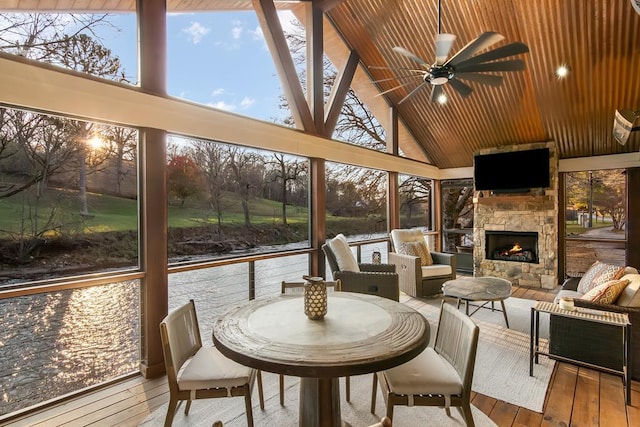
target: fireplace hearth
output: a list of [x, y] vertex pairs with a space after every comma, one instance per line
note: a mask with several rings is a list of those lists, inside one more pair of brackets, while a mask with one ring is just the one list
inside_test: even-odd
[[486, 259], [502, 261], [506, 261], [532, 263], [538, 263], [538, 232], [496, 231], [485, 231], [486, 244], [485, 246], [486, 254]]

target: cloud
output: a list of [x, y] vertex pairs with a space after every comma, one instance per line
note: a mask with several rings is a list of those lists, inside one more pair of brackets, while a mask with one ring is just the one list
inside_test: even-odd
[[255, 104], [256, 100], [254, 99], [256, 98], [244, 97], [240, 104], [240, 107], [244, 109], [250, 108], [251, 106]]
[[215, 108], [227, 111], [232, 111], [236, 109], [238, 107], [234, 104], [227, 104], [227, 103], [223, 101], [218, 101], [220, 102], [210, 103], [208, 105]]
[[207, 34], [212, 30], [204, 26], [198, 22], [194, 20], [189, 27], [183, 29], [182, 31], [186, 33], [193, 44], [198, 44], [203, 38]]
[[211, 94], [213, 96], [219, 96], [226, 93], [225, 89], [221, 88], [217, 88], [213, 90]]
[[261, 27], [259, 26], [258, 26], [254, 29], [256, 30], [248, 30], [248, 32], [252, 37], [252, 39], [256, 41], [260, 41], [264, 40], [264, 34]]
[[243, 26], [244, 26], [242, 22], [238, 20], [234, 20], [232, 23], [233, 27], [232, 25], [231, 34], [233, 39], [236, 40], [240, 39], [244, 30]]

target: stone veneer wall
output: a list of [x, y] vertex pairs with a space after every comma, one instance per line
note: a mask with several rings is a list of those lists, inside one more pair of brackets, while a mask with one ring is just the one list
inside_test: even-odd
[[[558, 186], [558, 157], [555, 142], [537, 143], [483, 150], [477, 154], [486, 154], [548, 147], [550, 151], [550, 187], [546, 189], [532, 189], [530, 193], [514, 194], [500, 194], [494, 195], [487, 191], [474, 193], [474, 276], [494, 276], [508, 279], [515, 285], [553, 289], [558, 285], [558, 211], [559, 207]], [[528, 263], [485, 259], [485, 230], [532, 232], [538, 232], [538, 263]]]

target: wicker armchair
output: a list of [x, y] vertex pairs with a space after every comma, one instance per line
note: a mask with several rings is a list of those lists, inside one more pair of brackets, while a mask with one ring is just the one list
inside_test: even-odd
[[[622, 337], [618, 329], [610, 325], [585, 322], [575, 319], [550, 315], [550, 344], [552, 353], [568, 357], [585, 362], [607, 367], [621, 371], [623, 364], [622, 353], [610, 351], [616, 348], [622, 348]], [[573, 303], [578, 307], [622, 313], [628, 313], [631, 324], [631, 355], [630, 377], [635, 380], [640, 380], [640, 308], [636, 308], [611, 304], [603, 304], [575, 298]], [[568, 278], [564, 283], [562, 289], [564, 291], [576, 291], [580, 278]]]
[[393, 230], [390, 235], [392, 250], [388, 255], [390, 263], [395, 265], [399, 276], [399, 280], [400, 290], [409, 295], [415, 297], [428, 297], [442, 293], [442, 286], [445, 281], [456, 279], [456, 255], [454, 254], [430, 251], [433, 261], [433, 265], [425, 267], [421, 266], [421, 259], [415, 256], [402, 254], [396, 252], [396, 247], [400, 241], [413, 241], [411, 240], [405, 240], [405, 236], [411, 239], [424, 239], [421, 229], [412, 229], [410, 230]]
[[329, 244], [323, 244], [322, 249], [326, 257], [333, 275], [334, 280], [341, 280], [341, 291], [362, 293], [375, 295], [387, 298], [392, 300], [399, 301], [399, 292], [398, 275], [395, 271], [395, 265], [389, 264], [372, 264], [360, 263], [358, 264], [360, 271], [341, 271], [334, 253]]

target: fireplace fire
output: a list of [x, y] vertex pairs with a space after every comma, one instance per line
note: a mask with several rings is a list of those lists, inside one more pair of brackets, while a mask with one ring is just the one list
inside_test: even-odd
[[506, 261], [534, 263], [538, 262], [537, 250], [538, 233], [526, 232], [496, 231], [485, 231], [486, 243], [486, 255], [487, 259]]

